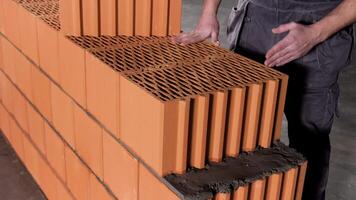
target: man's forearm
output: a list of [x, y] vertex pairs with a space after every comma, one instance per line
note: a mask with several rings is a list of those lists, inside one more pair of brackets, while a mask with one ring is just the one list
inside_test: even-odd
[[347, 26], [351, 24], [356, 22], [356, 0], [343, 0], [337, 8], [336, 8], [330, 13], [321, 20], [318, 22], [312, 25], [318, 33], [319, 35], [319, 42], [321, 42], [325, 40], [335, 33]]
[[202, 9], [202, 13], [199, 22], [194, 31], [187, 33], [183, 33], [176, 37], [173, 37], [172, 40], [177, 43], [182, 45], [186, 45], [194, 43], [203, 41], [209, 38], [210, 38], [213, 43], [218, 44], [219, 44], [219, 39], [218, 41], [219, 33], [219, 23], [217, 18], [217, 14], [220, 3], [221, 0], [204, 0], [204, 3]]
[[204, 0], [203, 10], [202, 12], [202, 16], [207, 15], [211, 15], [215, 16], [217, 13], [219, 5], [221, 0]]

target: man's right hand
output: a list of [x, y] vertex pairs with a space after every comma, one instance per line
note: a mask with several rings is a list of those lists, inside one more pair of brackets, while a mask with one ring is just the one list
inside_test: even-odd
[[186, 45], [203, 41], [209, 38], [210, 38], [213, 43], [218, 45], [219, 43], [218, 36], [219, 38], [219, 23], [216, 15], [205, 15], [203, 14], [200, 19], [199, 23], [195, 30], [193, 32], [183, 33], [180, 34], [172, 37], [172, 41], [179, 44], [184, 45]]

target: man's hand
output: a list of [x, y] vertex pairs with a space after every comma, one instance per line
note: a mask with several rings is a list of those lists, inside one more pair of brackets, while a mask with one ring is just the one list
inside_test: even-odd
[[196, 28], [193, 32], [185, 33], [181, 33], [180, 35], [172, 37], [173, 42], [175, 42], [182, 45], [186, 45], [194, 43], [200, 42], [209, 38], [211, 38], [212, 42], [216, 44], [218, 44], [219, 27], [219, 23], [217, 19], [216, 15], [203, 15], [200, 19], [198, 26]]
[[268, 67], [280, 66], [284, 65], [305, 55], [316, 45], [321, 42], [320, 35], [320, 31], [316, 28], [311, 25], [310, 26], [306, 25], [303, 25], [293, 22], [281, 25], [278, 27], [271, 30], [275, 34], [280, 34], [288, 31], [289, 32], [286, 37], [276, 44], [267, 52], [266, 57], [265, 65], [270, 66]]

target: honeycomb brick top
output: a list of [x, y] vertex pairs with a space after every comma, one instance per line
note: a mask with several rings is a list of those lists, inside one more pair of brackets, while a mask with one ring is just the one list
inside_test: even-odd
[[40, 16], [40, 19], [46, 23], [47, 24], [54, 29], [58, 31], [60, 31], [61, 27], [59, 17], [59, 15], [43, 15], [45, 16]]
[[281, 73], [244, 57], [218, 47], [206, 42], [183, 46], [174, 43], [167, 37], [114, 36], [101, 36], [97, 37], [87, 36], [76, 37], [72, 36], [67, 37], [73, 42], [83, 48], [114, 69], [162, 101], [167, 101], [175, 99], [182, 99], [198, 95], [203, 95], [218, 91], [228, 90], [237, 87], [243, 87], [255, 83], [260, 83], [272, 79], [277, 79], [281, 77]]
[[58, 15], [59, 13], [59, 0], [21, 0], [19, 3], [27, 10], [31, 13], [36, 16], [53, 15]]
[[13, 0], [20, 5], [29, 12], [35, 16], [38, 17], [47, 24], [51, 27], [57, 31], [60, 31], [61, 27], [59, 17], [59, 0]]

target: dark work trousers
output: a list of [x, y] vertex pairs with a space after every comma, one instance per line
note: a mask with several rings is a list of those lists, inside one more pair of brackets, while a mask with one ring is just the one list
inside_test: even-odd
[[[353, 39], [351, 29], [347, 28], [334, 35], [326, 41], [320, 44], [313, 49], [305, 56], [291, 63], [276, 69], [281, 71], [289, 75], [289, 83], [286, 101], [285, 112], [288, 122], [288, 132], [291, 147], [296, 149], [304, 155], [308, 161], [308, 166], [303, 195], [303, 199], [308, 200], [314, 200], [325, 199], [325, 190], [327, 185], [331, 147], [329, 137], [337, 107], [339, 93], [338, 80], [338, 76], [343, 67], [349, 63]], [[302, 9], [293, 12], [293, 6], [287, 11], [282, 11], [278, 9], [267, 9], [262, 6], [251, 3], [248, 5], [246, 15], [235, 51], [246, 56], [263, 63], [265, 60], [265, 54], [272, 46], [285, 37], [287, 33], [283, 34], [273, 34], [271, 30], [281, 24], [288, 23], [293, 21], [308, 25], [318, 20], [328, 13], [314, 12], [310, 12], [307, 8], [304, 13]], [[287, 0], [278, 2], [289, 2]]]

